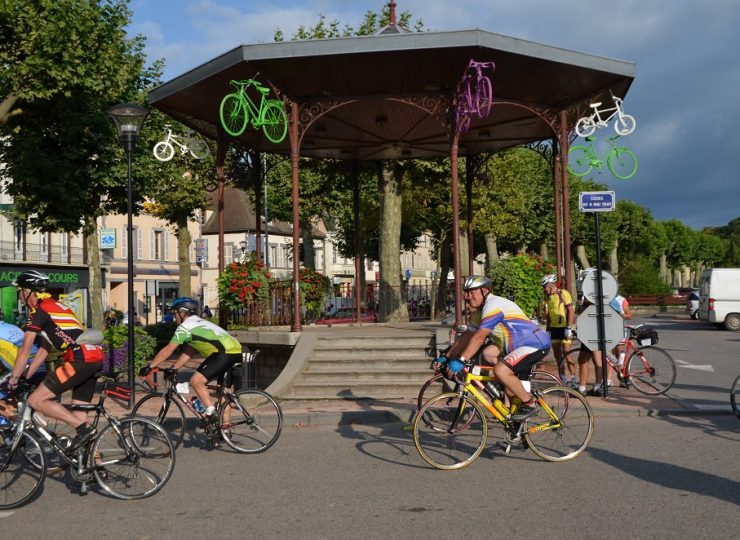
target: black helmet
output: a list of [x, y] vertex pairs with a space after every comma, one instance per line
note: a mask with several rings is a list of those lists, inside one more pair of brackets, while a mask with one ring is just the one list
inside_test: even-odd
[[45, 291], [49, 283], [49, 277], [46, 275], [35, 270], [31, 270], [20, 273], [12, 283], [13, 286], [20, 288], [29, 289], [35, 292], [41, 292]]
[[173, 300], [169, 308], [173, 311], [177, 311], [182, 310], [187, 311], [190, 313], [197, 313], [198, 309], [198, 303], [193, 299], [189, 297], [178, 297]]
[[492, 291], [492, 283], [491, 279], [485, 276], [473, 275], [469, 275], [463, 283], [463, 291], [470, 291], [484, 287]]

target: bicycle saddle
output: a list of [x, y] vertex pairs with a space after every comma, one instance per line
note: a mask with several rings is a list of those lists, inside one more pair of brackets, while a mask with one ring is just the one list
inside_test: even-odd
[[591, 103], [590, 106], [591, 108], [595, 108], [599, 107], [602, 103], [601, 102], [597, 102], [595, 103]]

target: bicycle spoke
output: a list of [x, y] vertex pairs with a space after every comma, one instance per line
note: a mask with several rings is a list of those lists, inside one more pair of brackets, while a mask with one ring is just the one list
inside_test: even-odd
[[279, 437], [282, 429], [282, 412], [279, 406], [271, 396], [265, 392], [255, 389], [242, 391], [227, 396], [227, 400], [220, 412], [220, 431], [226, 443], [235, 450], [244, 453], [254, 453], [263, 451], [271, 447]]
[[[12, 433], [8, 428], [6, 430], [0, 430], [0, 509], [9, 509], [16, 508], [25, 504], [31, 500], [42, 486], [46, 472], [46, 466], [45, 455], [37, 438], [28, 432], [23, 433], [16, 449], [12, 449]], [[24, 452], [34, 456], [35, 466], [24, 456]]]
[[639, 392], [649, 395], [656, 395], [664, 393], [674, 384], [676, 375], [676, 365], [668, 353], [654, 346], [650, 346], [635, 351], [628, 360], [627, 369], [632, 384]]

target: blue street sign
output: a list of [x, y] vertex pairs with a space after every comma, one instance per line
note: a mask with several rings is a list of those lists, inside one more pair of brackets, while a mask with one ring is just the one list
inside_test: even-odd
[[579, 210], [582, 212], [597, 212], [614, 211], [616, 207], [616, 199], [614, 191], [602, 191], [598, 192], [579, 192]]

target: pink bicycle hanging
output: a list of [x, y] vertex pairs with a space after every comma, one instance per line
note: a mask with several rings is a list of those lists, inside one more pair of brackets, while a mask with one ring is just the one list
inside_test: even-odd
[[483, 71], [490, 69], [491, 73], [495, 70], [495, 62], [478, 62], [471, 59], [459, 84], [456, 101], [456, 132], [461, 133], [468, 131], [472, 115], [476, 114], [480, 119], [489, 116], [493, 99], [493, 89], [491, 79]]

